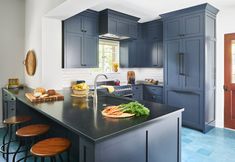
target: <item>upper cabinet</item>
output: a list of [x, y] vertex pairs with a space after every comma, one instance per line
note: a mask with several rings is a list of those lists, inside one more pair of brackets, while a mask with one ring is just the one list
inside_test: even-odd
[[137, 30], [138, 22], [139, 18], [125, 14], [115, 11], [108, 9], [107, 9], [100, 12], [99, 21], [99, 33], [101, 38], [115, 39], [127, 39], [131, 38], [132, 39], [136, 39], [138, 34]]
[[[150, 22], [139, 24], [138, 25], [138, 35], [137, 39], [133, 40], [129, 40], [121, 41], [120, 46], [120, 67], [138, 68], [143, 67], [143, 68], [152, 67], [159, 67], [159, 68], [163, 66], [163, 24], [161, 20], [155, 20]], [[135, 50], [131, 50], [134, 46]]]
[[143, 32], [144, 38], [149, 39], [159, 40], [163, 40], [163, 22], [160, 20], [153, 20], [155, 21], [151, 21], [143, 24]]
[[98, 65], [98, 40], [99, 36], [98, 31], [98, 13], [94, 11], [88, 10], [87, 10], [64, 21], [63, 22], [63, 68], [82, 68], [86, 67], [88, 68], [93, 67], [97, 67]]
[[164, 22], [164, 31], [165, 37], [167, 40], [174, 39], [189, 37], [196, 36], [203, 36], [204, 30], [204, 24], [203, 13], [190, 13], [192, 14], [188, 14], [178, 17], [170, 18], [165, 21]]

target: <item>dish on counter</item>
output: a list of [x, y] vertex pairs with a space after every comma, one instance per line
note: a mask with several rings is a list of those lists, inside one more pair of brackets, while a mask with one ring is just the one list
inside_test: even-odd
[[125, 118], [135, 116], [148, 116], [150, 114], [150, 110], [143, 105], [135, 101], [136, 102], [131, 102], [126, 104], [122, 104], [117, 106], [108, 106], [101, 112], [103, 116], [107, 117], [116, 118]]
[[88, 96], [89, 88], [89, 86], [85, 83], [78, 83], [80, 84], [76, 84], [72, 86], [73, 94], [70, 96], [77, 97], [84, 97]]

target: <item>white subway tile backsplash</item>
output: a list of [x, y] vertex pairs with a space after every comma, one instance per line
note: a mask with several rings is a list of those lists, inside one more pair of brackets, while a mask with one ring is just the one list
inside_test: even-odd
[[[163, 82], [163, 68], [122, 68], [116, 73], [113, 72], [109, 73], [105, 73], [111, 81], [116, 79], [120, 80], [121, 84], [126, 84], [127, 82], [127, 72], [130, 71], [134, 71], [136, 76], [136, 80], [143, 80], [147, 78], [150, 78], [158, 80], [161, 82]], [[62, 75], [63, 81], [63, 87], [68, 87], [70, 86], [72, 81], [80, 80], [84, 80], [88, 83], [86, 84], [92, 85], [95, 77], [100, 72], [96, 72], [94, 69], [90, 69], [89, 68], [85, 69], [63, 69]]]

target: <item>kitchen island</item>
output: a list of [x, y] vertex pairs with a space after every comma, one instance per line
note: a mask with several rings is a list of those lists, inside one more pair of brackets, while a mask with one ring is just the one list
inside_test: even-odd
[[93, 105], [92, 99], [85, 101], [70, 96], [71, 92], [70, 90], [59, 91], [64, 95], [64, 101], [59, 101], [51, 103], [32, 104], [25, 97], [25, 92], [32, 92], [31, 88], [25, 88], [20, 90], [9, 90], [3, 89], [4, 94], [13, 95], [16, 99], [16, 115], [31, 115], [33, 119], [32, 123], [47, 123], [51, 125], [51, 132], [46, 136], [61, 136], [69, 138], [72, 142], [71, 155], [74, 162], [157, 162], [181, 162], [181, 155], [180, 136], [181, 130], [181, 116], [183, 109], [145, 101], [138, 101], [150, 109], [150, 115], [146, 117], [136, 117], [121, 119], [104, 118], [101, 113], [105, 106], [116, 105], [129, 102], [133, 100], [119, 97], [105, 96], [99, 96], [98, 101], [98, 105]]

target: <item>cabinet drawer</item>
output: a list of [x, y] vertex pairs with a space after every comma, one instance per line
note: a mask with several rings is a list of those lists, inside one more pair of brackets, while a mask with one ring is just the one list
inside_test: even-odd
[[15, 97], [10, 94], [4, 90], [3, 91], [3, 96], [2, 96], [4, 101], [15, 101], [16, 100]]
[[162, 96], [163, 92], [163, 87], [150, 86], [146, 85], [145, 84], [144, 90], [146, 93], [150, 93], [150, 94]]

